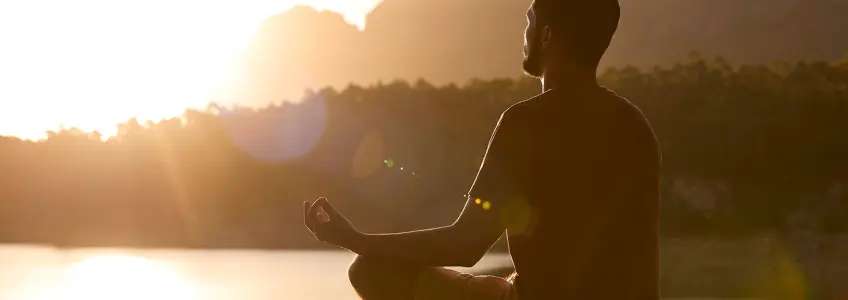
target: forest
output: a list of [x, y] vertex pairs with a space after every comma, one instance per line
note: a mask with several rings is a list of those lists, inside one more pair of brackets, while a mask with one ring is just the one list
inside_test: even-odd
[[[48, 132], [46, 139], [34, 141], [0, 137], [0, 242], [84, 246], [290, 248], [319, 247], [303, 228], [300, 202], [326, 196], [363, 231], [392, 231], [447, 224], [456, 217], [483, 156], [488, 139], [501, 112], [510, 105], [540, 93], [540, 83], [530, 78], [505, 78], [436, 86], [422, 79], [413, 82], [395, 81], [308, 91], [300, 102], [282, 102], [255, 108], [211, 104], [204, 110], [188, 110], [181, 116], [156, 122], [129, 121], [118, 125], [118, 135], [111, 137], [66, 127]], [[688, 61], [644, 70], [636, 67], [611, 68], [599, 73], [601, 84], [639, 105], [655, 129], [663, 152], [662, 207], [662, 231], [665, 236], [744, 236], [765, 232], [807, 231], [833, 233], [848, 233], [848, 61], [834, 63], [819, 61], [735, 66], [720, 57], [705, 58], [693, 53]]]

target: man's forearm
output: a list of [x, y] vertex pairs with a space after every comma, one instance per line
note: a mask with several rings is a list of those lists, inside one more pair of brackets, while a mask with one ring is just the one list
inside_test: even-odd
[[380, 234], [363, 234], [350, 245], [348, 249], [360, 255], [395, 259], [425, 266], [465, 266], [476, 262], [471, 247], [463, 247], [463, 240], [456, 234], [457, 230], [453, 225], [441, 227], [400, 233]]

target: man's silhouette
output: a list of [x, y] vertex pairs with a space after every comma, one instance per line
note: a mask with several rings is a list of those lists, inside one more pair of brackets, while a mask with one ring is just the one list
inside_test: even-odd
[[[533, 98], [513, 105], [503, 113], [492, 135], [483, 163], [471, 188], [465, 207], [456, 221], [448, 226], [402, 233], [382, 234], [365, 234], [358, 231], [323, 198], [303, 205], [306, 225], [319, 240], [335, 244], [358, 254], [349, 271], [351, 284], [363, 299], [658, 299], [658, 183], [660, 155], [654, 133], [641, 111], [629, 102], [597, 84], [596, 75], [597, 67], [617, 27], [620, 12], [617, 0], [536, 0], [527, 12], [524, 71], [542, 81], [544, 92]], [[516, 274], [509, 279], [465, 274], [447, 269], [442, 266], [473, 266], [506, 230]]]

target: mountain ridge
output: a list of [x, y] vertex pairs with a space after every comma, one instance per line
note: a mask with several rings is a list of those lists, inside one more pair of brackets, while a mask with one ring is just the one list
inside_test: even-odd
[[[342, 87], [352, 83], [361, 84], [398, 79], [413, 80], [425, 78], [432, 83], [465, 82], [473, 78], [485, 79], [520, 76], [525, 12], [531, 1], [485, 0], [385, 0], [369, 13], [364, 31], [348, 23], [338, 14], [301, 7], [273, 16], [261, 28], [244, 54], [238, 68], [241, 80], [237, 88], [241, 102], [261, 103], [297, 100], [306, 88], [318, 89], [327, 86]], [[732, 63], [768, 63], [773, 61], [822, 60], [838, 60], [848, 53], [848, 1], [832, 0], [744, 0], [653, 0], [649, 1], [621, 0], [622, 16], [619, 29], [602, 64], [602, 68], [630, 65], [641, 67], [672, 64], [685, 58], [694, 51], [710, 56], [720, 55]]]

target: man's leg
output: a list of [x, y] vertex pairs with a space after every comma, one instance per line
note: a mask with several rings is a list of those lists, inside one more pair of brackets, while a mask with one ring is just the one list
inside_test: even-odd
[[361, 256], [357, 256], [351, 264], [348, 273], [351, 284], [360, 297], [365, 300], [395, 300], [414, 299], [415, 288], [420, 272], [426, 268], [400, 262], [377, 258], [368, 258]]
[[367, 258], [359, 256], [352, 263], [349, 270], [349, 277], [352, 285], [361, 298], [365, 300], [411, 300], [415, 299], [432, 300], [487, 300], [516, 299], [512, 283], [501, 277], [491, 276], [480, 276], [467, 274], [444, 268], [416, 266], [406, 263], [375, 258]]

